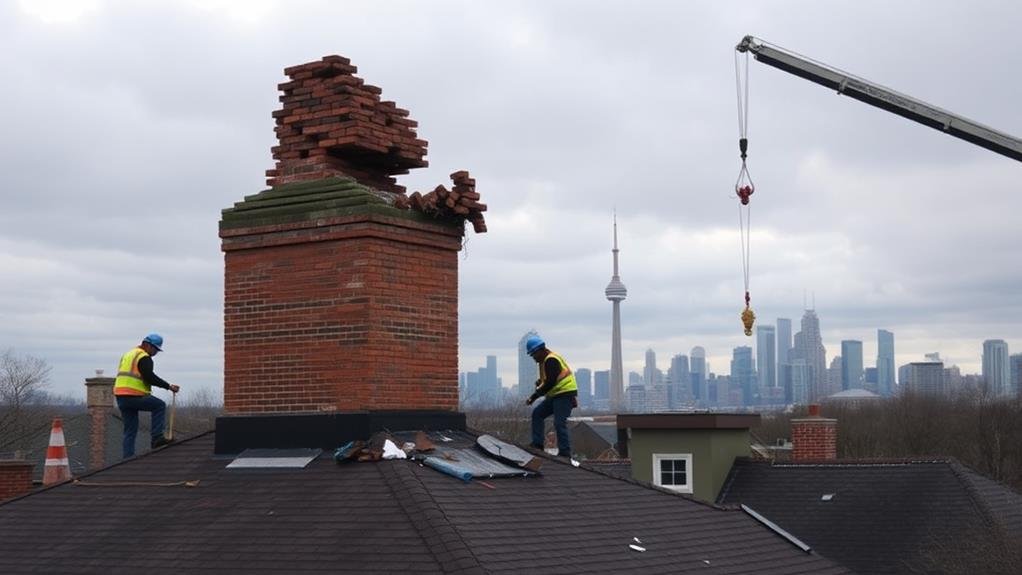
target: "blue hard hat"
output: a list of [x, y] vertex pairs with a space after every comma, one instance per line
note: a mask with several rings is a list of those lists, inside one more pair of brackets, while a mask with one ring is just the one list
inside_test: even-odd
[[526, 341], [526, 350], [529, 355], [533, 354], [537, 350], [545, 346], [545, 342], [538, 336], [534, 335], [529, 337]]
[[142, 341], [155, 347], [158, 351], [162, 351], [163, 338], [160, 334], [156, 333], [149, 333]]

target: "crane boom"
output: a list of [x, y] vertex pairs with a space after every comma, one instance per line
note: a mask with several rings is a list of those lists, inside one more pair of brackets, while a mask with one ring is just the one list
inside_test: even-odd
[[1010, 158], [1022, 162], [1022, 140], [1015, 137], [877, 84], [854, 76], [770, 44], [751, 36], [745, 36], [736, 47], [737, 52], [750, 52], [761, 62], [835, 90], [839, 93], [928, 126]]

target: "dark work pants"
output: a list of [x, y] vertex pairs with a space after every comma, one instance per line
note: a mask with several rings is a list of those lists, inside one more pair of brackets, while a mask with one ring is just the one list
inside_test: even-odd
[[567, 426], [567, 420], [573, 408], [573, 397], [569, 395], [562, 395], [551, 398], [545, 398], [532, 410], [532, 445], [544, 445], [544, 427], [545, 419], [551, 415], [554, 415], [554, 426], [557, 438], [559, 456], [571, 457], [570, 437]]
[[166, 406], [164, 401], [152, 395], [144, 396], [116, 396], [117, 405], [122, 414], [124, 429], [122, 450], [124, 459], [134, 456], [136, 439], [139, 421], [138, 412], [143, 411], [151, 412], [151, 440], [163, 435], [165, 410]]

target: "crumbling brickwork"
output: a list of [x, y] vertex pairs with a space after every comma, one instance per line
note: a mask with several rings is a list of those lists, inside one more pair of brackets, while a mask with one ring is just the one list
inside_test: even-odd
[[280, 84], [282, 108], [273, 113], [279, 144], [271, 149], [277, 166], [266, 173], [268, 185], [275, 186], [300, 181], [310, 181], [338, 175], [351, 176], [364, 185], [393, 192], [404, 193], [404, 188], [396, 184], [395, 175], [408, 173], [408, 169], [428, 166], [425, 159], [427, 142], [418, 138], [416, 132], [417, 122], [408, 118], [409, 112], [397, 107], [393, 101], [381, 101], [382, 89], [367, 84], [355, 75], [357, 68], [346, 58], [332, 54], [320, 60], [288, 68], [283, 71], [291, 80]]

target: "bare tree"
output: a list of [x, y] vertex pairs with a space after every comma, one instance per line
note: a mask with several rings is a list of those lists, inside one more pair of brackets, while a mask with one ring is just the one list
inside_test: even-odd
[[189, 434], [195, 434], [210, 430], [215, 427], [216, 418], [223, 414], [222, 392], [206, 387], [189, 387], [181, 392], [182, 400], [177, 413], [179, 428]]
[[525, 443], [530, 442], [531, 424], [531, 409], [515, 399], [507, 399], [496, 406], [484, 409], [470, 409], [465, 410], [468, 427], [475, 430], [492, 434], [506, 441]]
[[51, 368], [44, 359], [28, 355], [21, 355], [9, 349], [0, 354], [0, 447], [20, 449], [20, 444], [33, 429], [34, 418], [30, 408], [48, 397], [47, 390]]

